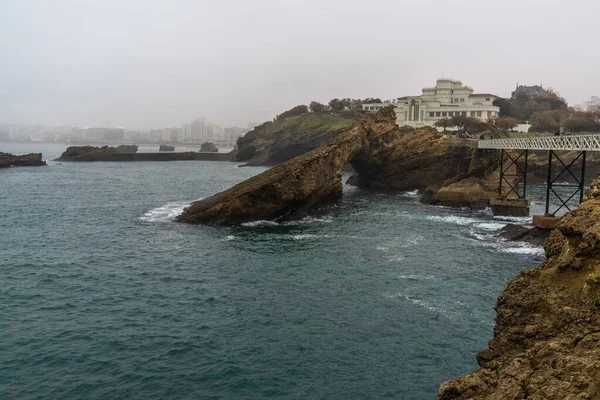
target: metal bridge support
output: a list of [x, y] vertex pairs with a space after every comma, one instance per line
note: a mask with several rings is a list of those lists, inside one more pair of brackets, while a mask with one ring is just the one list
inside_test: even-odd
[[[583, 201], [584, 192], [585, 172], [587, 151], [583, 151], [567, 165], [562, 160], [553, 150], [549, 151], [546, 197], [546, 206], [545, 211], [546, 215], [556, 215], [563, 207], [570, 211], [572, 211], [568, 204], [575, 196], [579, 194], [579, 204]], [[573, 179], [577, 183], [573, 184], [561, 184], [555, 183], [566, 171]], [[556, 177], [552, 178], [552, 167], [553, 157], [560, 163], [561, 169], [559, 173]], [[571, 169], [572, 167], [579, 159], [582, 159], [582, 165], [581, 172], [579, 177], [576, 176]], [[553, 194], [560, 203], [560, 206], [551, 212], [550, 200]], [[556, 187], [571, 188], [571, 192], [562, 195], [553, 189]]]
[[[528, 150], [523, 150], [515, 157], [511, 156], [506, 150], [502, 149], [500, 157], [499, 180], [498, 197], [490, 199], [490, 205], [495, 216], [496, 215], [521, 216], [528, 216], [530, 203], [526, 198], [527, 174], [528, 154]], [[525, 166], [521, 167], [518, 162], [523, 158]], [[511, 173], [512, 166], [517, 173]], [[509, 187], [503, 190], [505, 185]], [[519, 188], [522, 184], [522, 190]]]

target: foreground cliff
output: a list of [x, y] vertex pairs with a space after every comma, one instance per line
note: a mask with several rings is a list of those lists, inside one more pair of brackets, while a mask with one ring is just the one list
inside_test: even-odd
[[327, 113], [308, 113], [303, 115], [285, 118], [279, 121], [267, 122], [255, 128], [247, 133], [237, 141], [237, 149], [232, 153], [233, 161], [244, 162], [248, 165], [276, 165], [308, 152], [326, 143], [350, 127], [359, 115], [355, 113], [334, 115]]
[[547, 259], [536, 270], [526, 270], [512, 280], [497, 301], [495, 309], [497, 313], [493, 339], [489, 342], [489, 347], [478, 354], [477, 359], [480, 367], [476, 372], [441, 384], [438, 400], [471, 399], [509, 400], [514, 399], [600, 399], [600, 177], [595, 180], [587, 194], [586, 199], [577, 209], [564, 216], [544, 244]]
[[0, 168], [5, 168], [13, 166], [39, 166], [46, 165], [46, 162], [42, 160], [42, 153], [34, 153], [18, 156], [8, 153], [0, 152]]
[[[470, 175], [476, 152], [472, 146], [451, 144], [445, 136], [430, 128], [402, 132], [396, 125], [394, 110], [390, 107], [376, 114], [367, 116], [326, 144], [239, 184], [230, 189], [203, 200], [194, 203], [176, 220], [187, 223], [215, 225], [233, 225], [256, 220], [272, 220], [281, 221], [300, 217], [316, 206], [338, 199], [342, 194], [341, 178], [346, 165], [351, 164], [357, 174], [354, 180], [356, 185], [369, 188], [404, 190], [423, 189], [450, 179]], [[483, 169], [488, 161], [481, 161], [476, 169]]]

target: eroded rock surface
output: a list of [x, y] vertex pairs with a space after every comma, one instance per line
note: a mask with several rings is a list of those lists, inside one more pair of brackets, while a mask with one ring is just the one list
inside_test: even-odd
[[586, 200], [575, 210], [565, 215], [544, 243], [546, 259], [536, 270], [525, 270], [512, 280], [497, 301], [494, 337], [487, 348], [479, 353], [476, 358], [480, 366], [476, 372], [441, 384], [438, 396], [438, 400], [473, 399], [503, 400], [520, 399], [600, 399], [600, 178], [596, 178], [586, 196]]
[[394, 110], [389, 107], [356, 123], [327, 144], [243, 182], [230, 189], [206, 199], [194, 203], [178, 217], [178, 221], [197, 224], [220, 225], [233, 225], [256, 220], [283, 220], [297, 218], [315, 206], [339, 198], [342, 193], [341, 178], [345, 164], [350, 163], [357, 173], [355, 184], [359, 186], [381, 189], [412, 190], [419, 189], [442, 182], [457, 176], [468, 176], [476, 150], [471, 146], [457, 146], [450, 143], [445, 136], [430, 127], [402, 133], [396, 125]]
[[8, 153], [0, 152], [0, 168], [6, 168], [12, 166], [39, 166], [46, 165], [46, 162], [42, 160], [42, 153], [32, 153], [24, 155], [19, 156]]

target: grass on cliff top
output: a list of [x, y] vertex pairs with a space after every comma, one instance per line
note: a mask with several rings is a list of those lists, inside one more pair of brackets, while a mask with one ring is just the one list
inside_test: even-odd
[[347, 118], [326, 113], [308, 113], [300, 116], [290, 117], [274, 122], [267, 127], [267, 133], [274, 133], [285, 130], [291, 130], [299, 132], [308, 131], [319, 131], [321, 132], [341, 130], [350, 127], [354, 121], [352, 118]]

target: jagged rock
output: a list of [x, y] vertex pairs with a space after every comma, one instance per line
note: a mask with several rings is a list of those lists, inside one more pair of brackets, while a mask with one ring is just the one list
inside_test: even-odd
[[309, 113], [299, 116], [289, 117], [278, 121], [268, 122], [256, 127], [237, 140], [237, 149], [232, 152], [233, 160], [240, 162], [246, 162], [246, 165], [276, 165], [308, 152], [326, 143], [350, 127], [354, 121], [358, 119], [361, 114], [354, 112], [344, 112], [334, 115], [327, 113]]
[[218, 152], [219, 150], [215, 144], [211, 142], [206, 142], [201, 144], [200, 152]]
[[175, 147], [173, 146], [162, 144], [159, 147], [159, 151], [174, 151], [175, 149]]
[[120, 145], [116, 147], [116, 151], [119, 153], [136, 153], [138, 149], [138, 146], [136, 145]]
[[562, 217], [556, 228], [544, 243], [547, 258], [537, 269], [524, 271], [511, 281], [496, 303], [496, 324], [494, 330], [494, 337], [487, 348], [479, 353], [476, 358], [480, 366], [476, 372], [441, 384], [438, 396], [438, 400], [473, 399], [600, 399], [600, 283], [600, 185], [600, 178], [596, 178], [587, 194], [586, 200], [575, 210]]
[[389, 107], [358, 122], [325, 145], [265, 172], [211, 197], [192, 204], [176, 219], [182, 222], [213, 225], [232, 225], [255, 220], [283, 220], [297, 218], [316, 206], [339, 198], [342, 193], [341, 177], [346, 164], [350, 163], [357, 173], [356, 184], [360, 186], [385, 189], [411, 190], [425, 187], [448, 179], [459, 173], [467, 173], [474, 150], [471, 146], [449, 146], [444, 135], [439, 134], [435, 129], [425, 128], [402, 133], [396, 125], [393, 109]]
[[24, 155], [18, 156], [8, 153], [0, 152], [0, 168], [4, 168], [12, 166], [39, 166], [46, 165], [46, 162], [42, 160], [42, 153], [32, 153]]
[[498, 236], [506, 240], [524, 242], [537, 246], [541, 246], [549, 235], [550, 230], [540, 229], [536, 227], [513, 224], [508, 224], [499, 230]]

